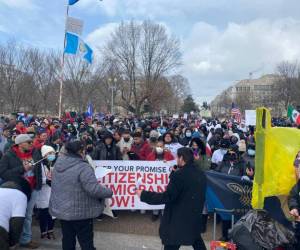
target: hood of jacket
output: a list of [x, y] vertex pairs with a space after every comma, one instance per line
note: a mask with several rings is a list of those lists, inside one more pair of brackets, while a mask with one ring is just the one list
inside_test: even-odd
[[73, 167], [79, 164], [86, 163], [80, 156], [69, 154], [65, 154], [67, 155], [62, 155], [59, 157], [58, 158], [54, 166], [54, 169], [58, 172], [64, 172]]

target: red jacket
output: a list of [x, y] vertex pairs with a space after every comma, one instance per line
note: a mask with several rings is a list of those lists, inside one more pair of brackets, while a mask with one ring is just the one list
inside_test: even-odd
[[[172, 155], [170, 151], [165, 150], [164, 152], [163, 159], [165, 161], [171, 161], [175, 159], [173, 155]], [[155, 151], [151, 152], [147, 157], [146, 160], [149, 161], [156, 161], [157, 159], [157, 155]]]
[[146, 160], [147, 156], [152, 152], [152, 150], [150, 146], [147, 141], [144, 141], [144, 142], [141, 146], [133, 144], [130, 151], [133, 152], [138, 155], [139, 159], [142, 160]]

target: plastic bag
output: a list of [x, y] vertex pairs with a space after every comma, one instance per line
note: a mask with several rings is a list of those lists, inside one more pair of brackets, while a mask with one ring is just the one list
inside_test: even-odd
[[[240, 241], [238, 233], [239, 231], [242, 232], [241, 237], [245, 236], [247, 240], [246, 231], [242, 228], [246, 228], [249, 233], [250, 238], [259, 246], [266, 249], [273, 249], [280, 246], [285, 246], [294, 245], [295, 241], [294, 233], [287, 229], [277, 222], [271, 218], [265, 210], [251, 210], [235, 224], [230, 234], [233, 239], [236, 238], [236, 241]], [[251, 248], [245, 248], [245, 250], [252, 249], [250, 244], [249, 246]], [[243, 247], [248, 247], [247, 245]]]

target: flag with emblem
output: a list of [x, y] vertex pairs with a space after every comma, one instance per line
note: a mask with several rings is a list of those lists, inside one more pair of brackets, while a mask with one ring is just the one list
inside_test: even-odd
[[64, 53], [69, 54], [78, 55], [85, 59], [87, 62], [92, 63], [93, 59], [93, 51], [78, 35], [68, 32], [66, 32], [66, 43]]
[[295, 109], [291, 106], [289, 106], [288, 109], [288, 116], [290, 120], [294, 123], [298, 125], [300, 125], [300, 113]]

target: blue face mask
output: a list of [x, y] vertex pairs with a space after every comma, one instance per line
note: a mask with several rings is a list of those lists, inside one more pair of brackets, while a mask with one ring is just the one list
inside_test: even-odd
[[247, 149], [249, 150], [247, 152], [249, 156], [255, 156], [255, 150], [251, 149]]
[[56, 159], [56, 155], [52, 154], [47, 156], [47, 160], [50, 162], [54, 161]]
[[167, 129], [164, 128], [160, 129], [160, 133], [163, 134], [167, 133], [166, 132], [166, 130]]

